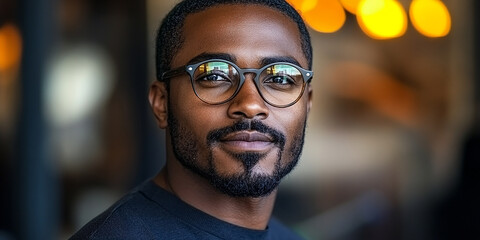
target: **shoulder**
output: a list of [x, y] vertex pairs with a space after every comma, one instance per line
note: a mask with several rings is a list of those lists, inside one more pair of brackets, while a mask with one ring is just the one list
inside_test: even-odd
[[180, 214], [188, 211], [188, 207], [184, 204], [180, 204], [178, 199], [156, 186], [152, 182], [148, 182], [140, 186], [122, 198], [108, 209], [92, 220], [83, 227], [70, 238], [73, 239], [180, 239], [197, 239], [202, 230], [195, 228], [189, 221], [190, 214]]
[[304, 239], [276, 219], [272, 218], [269, 223], [269, 239], [278, 239], [299, 240]]
[[[150, 205], [145, 198], [142, 197], [140, 193], [137, 192], [128, 194], [108, 209], [89, 222], [70, 238], [73, 239], [97, 239], [135, 236], [135, 238], [152, 238], [148, 236], [149, 232], [147, 227], [148, 225], [144, 223], [144, 215], [149, 212]], [[145, 235], [137, 235], [140, 233]]]

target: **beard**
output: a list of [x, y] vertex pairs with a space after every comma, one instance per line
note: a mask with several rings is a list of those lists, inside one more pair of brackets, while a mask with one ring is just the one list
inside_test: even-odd
[[[284, 134], [277, 130], [268, 126], [257, 120], [243, 121], [236, 122], [234, 125], [223, 128], [210, 131], [206, 137], [208, 153], [206, 166], [200, 165], [198, 142], [194, 140], [192, 132], [184, 126], [180, 124], [175, 116], [169, 110], [168, 115], [168, 126], [174, 154], [180, 163], [186, 168], [208, 180], [214, 187], [225, 194], [234, 197], [262, 197], [271, 194], [278, 186], [282, 178], [292, 171], [297, 164], [302, 151], [304, 140], [306, 120], [305, 120], [302, 132], [292, 139], [292, 147], [286, 154], [285, 147], [286, 142]], [[270, 174], [263, 174], [255, 173], [251, 170], [260, 160], [266, 157], [266, 154], [252, 152], [238, 153], [227, 153], [233, 158], [241, 162], [245, 171], [226, 176], [219, 173], [215, 166], [215, 160], [213, 154], [214, 145], [220, 141], [224, 136], [233, 132], [251, 130], [270, 135], [273, 139], [274, 144], [278, 149], [273, 172]], [[291, 160], [287, 164], [282, 165], [282, 158], [288, 158]]]

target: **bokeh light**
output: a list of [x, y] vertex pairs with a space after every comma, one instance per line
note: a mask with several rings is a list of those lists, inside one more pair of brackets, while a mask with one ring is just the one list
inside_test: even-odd
[[357, 9], [359, 4], [361, 0], [340, 0], [341, 3], [346, 10], [353, 14], [355, 14], [357, 13]]
[[106, 53], [96, 47], [86, 44], [74, 48], [62, 51], [53, 57], [48, 66], [44, 93], [44, 97], [47, 120], [52, 126], [61, 127], [71, 126], [86, 119], [100, 109], [108, 98], [112, 89], [114, 80], [112, 71], [113, 67]]
[[451, 19], [450, 14], [446, 6], [439, 0], [413, 0], [410, 5], [409, 14], [412, 24], [417, 31], [424, 35], [428, 37], [441, 37], [445, 36], [449, 33], [451, 26]]
[[316, 31], [326, 33], [330, 33], [338, 31], [344, 24], [346, 19], [346, 15], [344, 10], [342, 6], [338, 0], [318, 0], [314, 8], [308, 11], [302, 13], [303, 16], [308, 25]]
[[[396, 38], [405, 34], [408, 24], [407, 14], [401, 3], [397, 0], [285, 0], [289, 3], [300, 13], [307, 24], [315, 31], [326, 33], [332, 33], [338, 31], [344, 24], [346, 20], [345, 10], [357, 16], [357, 22], [365, 34], [372, 38], [382, 40]], [[451, 26], [451, 17], [448, 9], [441, 0], [412, 0], [409, 11], [409, 15], [413, 25], [418, 32], [428, 37], [441, 37], [445, 36], [450, 32]]]
[[305, 0], [286, 0], [287, 4], [288, 3], [292, 6], [298, 11], [301, 12], [301, 8], [304, 1]]
[[5, 71], [10, 68], [19, 64], [21, 56], [22, 48], [22, 41], [20, 33], [18, 29], [15, 25], [11, 24], [4, 24], [0, 29], [0, 71]]
[[318, 0], [303, 0], [301, 6], [300, 10], [302, 11], [300, 12], [305, 12], [310, 11], [315, 8], [315, 7], [318, 3]]
[[357, 20], [362, 30], [369, 36], [375, 39], [389, 39], [402, 36], [406, 32], [407, 26], [407, 15], [402, 5], [397, 0], [362, 0], [359, 4], [357, 14]]

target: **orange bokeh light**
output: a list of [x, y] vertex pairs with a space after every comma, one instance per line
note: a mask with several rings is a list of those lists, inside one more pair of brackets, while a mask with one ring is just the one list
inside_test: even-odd
[[303, 16], [308, 25], [316, 31], [326, 33], [331, 33], [339, 30], [344, 24], [346, 19], [346, 15], [344, 10], [342, 6], [338, 0], [318, 0], [314, 8], [308, 11], [302, 13]]
[[357, 12], [358, 6], [361, 0], [340, 0], [341, 3], [346, 10], [353, 14], [356, 14]]
[[5, 71], [12, 67], [13, 67], [19, 64], [21, 56], [22, 42], [20, 33], [18, 29], [15, 25], [11, 24], [4, 24], [0, 29], [0, 71]]
[[446, 6], [441, 1], [437, 0], [413, 0], [410, 6], [409, 13], [410, 18], [415, 29], [422, 34], [428, 37], [441, 37], [446, 36], [450, 32], [451, 24], [451, 18], [448, 10]]
[[288, 3], [296, 9], [296, 10], [300, 12], [302, 5], [304, 0], [286, 0], [287, 4]]
[[407, 15], [402, 5], [397, 0], [362, 0], [359, 4], [357, 15], [357, 21], [362, 30], [369, 36], [375, 39], [389, 39], [402, 36], [406, 32], [407, 26]]

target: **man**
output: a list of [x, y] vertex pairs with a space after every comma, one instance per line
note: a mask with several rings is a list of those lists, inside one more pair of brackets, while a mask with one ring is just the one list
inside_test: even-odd
[[156, 41], [157, 81], [152, 84], [149, 94], [149, 100], [159, 128], [166, 129], [167, 164], [154, 179], [140, 186], [92, 221], [74, 235], [75, 239], [95, 239], [110, 238], [135, 239], [298, 239], [296, 235], [271, 217], [278, 185], [281, 179], [292, 170], [297, 163], [303, 146], [305, 124], [311, 105], [312, 90], [310, 85], [312, 57], [310, 40], [306, 27], [297, 12], [283, 0], [187, 0], [178, 4], [165, 18], [160, 27]]

